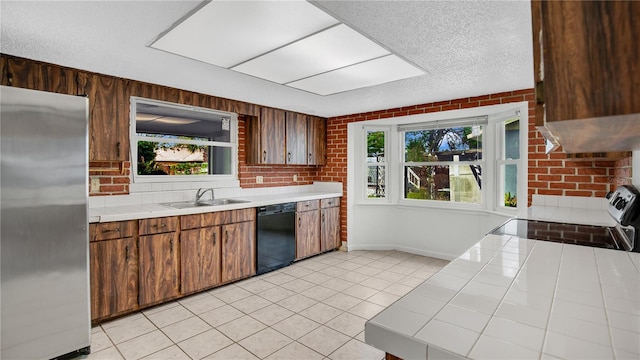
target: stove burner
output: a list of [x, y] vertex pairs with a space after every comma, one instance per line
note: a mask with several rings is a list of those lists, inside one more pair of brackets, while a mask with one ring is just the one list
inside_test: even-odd
[[544, 221], [521, 219], [510, 219], [499, 227], [493, 230], [490, 234], [517, 236], [523, 238], [595, 247], [622, 250], [626, 250], [620, 240], [620, 236], [616, 228], [612, 227], [572, 224], [548, 222]]

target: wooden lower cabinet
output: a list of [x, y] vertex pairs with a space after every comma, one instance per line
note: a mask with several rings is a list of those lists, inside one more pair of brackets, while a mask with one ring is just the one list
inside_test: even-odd
[[90, 277], [91, 299], [91, 320], [97, 320], [128, 312], [138, 308], [138, 249], [135, 237], [127, 238], [90, 242]]
[[311, 256], [320, 253], [321, 249], [320, 215], [320, 210], [317, 209], [313, 210], [296, 212], [296, 260]]
[[180, 236], [181, 278], [181, 291], [183, 295], [192, 293], [206, 289], [221, 283], [221, 249], [220, 240], [221, 226], [213, 226], [202, 228], [182, 231]]
[[140, 268], [140, 277], [139, 302], [140, 306], [144, 306], [158, 303], [178, 297], [180, 293], [179, 280], [179, 243], [177, 234], [173, 232], [159, 234], [139, 236]]
[[224, 283], [254, 275], [256, 271], [255, 264], [255, 221], [242, 222], [224, 225], [221, 227], [222, 245], [221, 256], [222, 266], [221, 281]]
[[321, 209], [321, 252], [332, 250], [340, 247], [340, 207], [330, 207]]

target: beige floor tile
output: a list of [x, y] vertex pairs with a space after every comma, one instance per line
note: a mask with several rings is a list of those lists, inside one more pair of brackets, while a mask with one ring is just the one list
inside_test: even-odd
[[364, 265], [366, 265], [374, 261], [373, 259], [368, 258], [360, 256], [356, 256], [349, 258], [347, 261], [357, 264]]
[[238, 318], [216, 328], [228, 337], [237, 342], [253, 334], [266, 328], [267, 326], [248, 315], [243, 316]]
[[366, 319], [371, 319], [385, 308], [385, 307], [366, 301], [364, 301], [347, 310], [350, 313]]
[[308, 281], [315, 284], [321, 284], [333, 278], [332, 276], [327, 275], [320, 272], [316, 272], [311, 274], [310, 274], [302, 278], [303, 280]]
[[394, 302], [400, 298], [399, 296], [387, 293], [383, 291], [378, 293], [367, 299], [367, 301], [386, 307], [390, 305]]
[[248, 314], [270, 305], [272, 304], [271, 302], [258, 296], [249, 296], [249, 297], [239, 300], [230, 304], [230, 305], [246, 314]]
[[365, 341], [365, 332], [363, 331], [356, 336], [353, 338], [364, 343]]
[[276, 286], [276, 285], [271, 282], [269, 282], [261, 279], [259, 280], [244, 284], [239, 284], [238, 286], [252, 293], [257, 294], [261, 292], [265, 291]]
[[319, 303], [300, 312], [298, 314], [322, 324], [332, 319], [342, 313], [343, 311], [322, 303]]
[[370, 288], [378, 290], [382, 290], [395, 283], [393, 281], [381, 279], [376, 277], [371, 277], [361, 282], [360, 285], [366, 286]]
[[111, 341], [107, 335], [102, 329], [98, 328], [100, 331], [92, 331], [91, 336], [91, 352], [97, 352], [104, 349], [115, 346]]
[[208, 360], [257, 360], [259, 359], [245, 349], [240, 346], [236, 344], [233, 344], [215, 353], [204, 358]]
[[380, 290], [373, 289], [359, 284], [355, 284], [355, 285], [351, 287], [344, 290], [343, 293], [357, 298], [363, 300], [365, 300], [370, 297], [377, 293]]
[[118, 319], [105, 322], [104, 322], [99, 326], [103, 329], [107, 329], [113, 327], [119, 326], [125, 323], [136, 320], [137, 319], [144, 318], [144, 315], [140, 312], [139, 312], [119, 318]]
[[330, 289], [320, 285], [318, 285], [304, 291], [301, 294], [315, 300], [320, 301], [321, 301], [338, 293], [337, 292], [337, 291]]
[[116, 346], [126, 360], [138, 359], [154, 353], [173, 345], [173, 342], [159, 330], [157, 330], [152, 332], [121, 343]]
[[319, 271], [322, 273], [335, 278], [339, 278], [347, 271], [345, 270], [340, 268], [334, 267], [329, 267]]
[[355, 272], [365, 275], [370, 276], [374, 276], [384, 271], [383, 269], [379, 269], [363, 265], [362, 266], [353, 270]]
[[311, 270], [303, 267], [298, 264], [295, 264], [284, 268], [283, 273], [287, 274], [294, 277], [299, 278], [303, 277], [310, 274], [315, 272]]
[[375, 278], [386, 280], [394, 283], [399, 281], [405, 277], [405, 275], [397, 273], [384, 271], [375, 276]]
[[302, 292], [314, 286], [315, 286], [315, 284], [311, 282], [301, 279], [297, 279], [292, 281], [291, 281], [281, 285], [282, 287], [298, 293]]
[[244, 316], [245, 314], [229, 305], [223, 306], [199, 315], [199, 317], [205, 321], [212, 326], [217, 327], [240, 317]]
[[289, 282], [296, 279], [296, 277], [281, 272], [276, 274], [275, 274], [265, 278], [265, 280], [274, 284], [279, 285]]
[[308, 334], [298, 339], [298, 342], [326, 356], [327, 356], [350, 340], [349, 337], [325, 326], [321, 326]]
[[94, 351], [93, 348], [89, 356], [85, 359], [90, 360], [122, 360], [123, 358], [119, 351], [113, 346], [99, 351]]
[[224, 291], [212, 292], [211, 294], [223, 301], [229, 304], [248, 297], [252, 295], [252, 293], [242, 288], [235, 286]]
[[249, 314], [254, 318], [267, 325], [270, 326], [287, 318], [294, 314], [293, 312], [283, 307], [276, 304], [273, 304]]
[[117, 344], [151, 332], [157, 330], [156, 326], [140, 313], [140, 316], [130, 317], [127, 319], [117, 320], [117, 322], [109, 323], [103, 325], [104, 330], [112, 341]]
[[142, 311], [145, 315], [149, 316], [148, 315], [163, 311], [181, 305], [176, 301], [172, 301], [164, 304], [158, 305], [157, 305], [153, 307], [145, 309]]
[[425, 280], [421, 278], [415, 277], [410, 275], [403, 278], [396, 283], [404, 285], [414, 288], [423, 283]]
[[285, 335], [295, 340], [308, 333], [320, 326], [320, 324], [305, 317], [297, 314], [295, 314], [290, 317], [279, 322], [273, 325], [272, 328]]
[[305, 296], [298, 294], [289, 297], [278, 302], [277, 304], [286, 308], [294, 312], [299, 312], [310, 307], [311, 306], [317, 303], [317, 301], [311, 299]]
[[324, 358], [324, 356], [320, 354], [297, 342], [293, 342], [285, 347], [266, 358], [268, 360], [320, 360]]
[[260, 293], [257, 295], [272, 302], [276, 303], [288, 297], [295, 295], [296, 293], [290, 290], [284, 288], [277, 286], [270, 289]]
[[267, 328], [242, 340], [238, 344], [260, 358], [264, 358], [277, 351], [289, 344], [293, 341], [284, 335], [270, 328]]
[[175, 343], [182, 341], [211, 329], [212, 327], [204, 321], [198, 317], [194, 316], [189, 318], [167, 326], [160, 329]]
[[342, 293], [339, 293], [322, 301], [324, 303], [331, 306], [345, 311], [356, 305], [362, 301], [361, 299]]
[[158, 327], [161, 328], [174, 323], [184, 320], [195, 315], [181, 305], [161, 311], [146, 316]]
[[307, 261], [300, 262], [300, 266], [313, 271], [315, 273], [319, 271], [327, 266], [325, 263], [316, 261], [316, 257], [312, 259], [308, 259]]
[[370, 276], [351, 271], [347, 271], [342, 275], [341, 279], [349, 281], [355, 283], [360, 283], [368, 278]]
[[354, 283], [337, 277], [330, 280], [322, 284], [322, 286], [326, 287], [333, 290], [340, 292], [354, 285]]
[[385, 358], [385, 353], [382, 351], [377, 349], [357, 340], [353, 339], [344, 345], [330, 355], [329, 358], [333, 360], [380, 360]]
[[172, 346], [167, 348], [160, 351], [147, 356], [148, 357], [142, 358], [145, 360], [190, 360], [190, 357], [181, 350], [176, 344]]
[[414, 287], [409, 286], [396, 283], [384, 289], [385, 292], [402, 297], [403, 296], [410, 292]]
[[103, 330], [101, 326], [95, 326], [91, 328], [91, 332], [92, 334], [94, 333], [103, 332]]
[[349, 313], [345, 312], [332, 319], [325, 323], [325, 326], [329, 327], [346, 335], [350, 337], [354, 337], [359, 333], [364, 330], [366, 319], [360, 317]]
[[179, 343], [178, 344], [183, 351], [193, 359], [199, 359], [212, 354], [232, 344], [234, 342], [214, 328], [208, 331], [186, 340]]
[[214, 309], [225, 305], [225, 302], [207, 293], [204, 293], [206, 296], [201, 297], [187, 301], [180, 301], [183, 306], [190, 311], [195, 314], [200, 314]]

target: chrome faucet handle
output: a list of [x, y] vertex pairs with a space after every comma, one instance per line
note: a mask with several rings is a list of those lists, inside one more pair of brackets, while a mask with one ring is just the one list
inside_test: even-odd
[[214, 195], [213, 188], [201, 188], [197, 190], [195, 202], [197, 202], [203, 197], [206, 192], [210, 191], [211, 193], [211, 200], [214, 200]]

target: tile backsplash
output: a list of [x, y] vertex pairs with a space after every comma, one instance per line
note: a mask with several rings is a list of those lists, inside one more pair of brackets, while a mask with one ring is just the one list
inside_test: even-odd
[[603, 197], [592, 197], [570, 196], [542, 195], [534, 194], [532, 197], [532, 206], [561, 207], [570, 208], [593, 209], [601, 209], [606, 210], [608, 205], [608, 200]]

